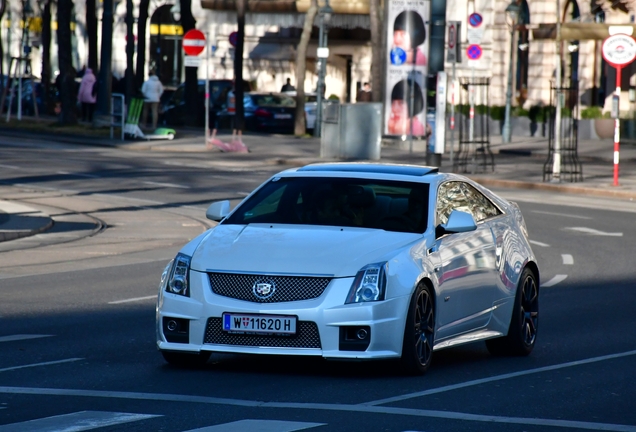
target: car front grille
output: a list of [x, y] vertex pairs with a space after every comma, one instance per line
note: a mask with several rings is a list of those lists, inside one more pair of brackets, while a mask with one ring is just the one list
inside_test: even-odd
[[222, 318], [209, 318], [206, 325], [206, 329], [204, 339], [204, 344], [213, 344], [239, 346], [262, 347], [287, 348], [314, 348], [321, 349], [321, 345], [320, 338], [317, 326], [314, 322], [304, 321], [299, 321], [296, 335], [290, 336], [254, 335], [232, 334], [222, 331]]
[[[313, 299], [319, 297], [324, 291], [332, 278], [324, 277], [284, 276], [277, 276], [246, 274], [212, 273], [208, 273], [212, 292], [219, 295], [240, 300], [258, 303], [274, 303]], [[267, 292], [258, 294], [257, 285], [269, 286]]]

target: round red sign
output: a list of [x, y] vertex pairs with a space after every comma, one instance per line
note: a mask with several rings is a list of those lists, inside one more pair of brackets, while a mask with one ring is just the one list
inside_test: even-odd
[[201, 31], [196, 29], [192, 29], [185, 33], [182, 43], [183, 45], [183, 49], [186, 55], [197, 56], [204, 50], [206, 43], [205, 35]]
[[636, 59], [636, 40], [627, 34], [615, 34], [605, 39], [602, 46], [602, 54], [604, 59], [613, 67], [622, 67], [629, 64]]

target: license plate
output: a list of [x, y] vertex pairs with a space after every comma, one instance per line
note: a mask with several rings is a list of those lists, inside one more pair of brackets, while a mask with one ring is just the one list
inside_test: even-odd
[[274, 114], [274, 118], [277, 119], [291, 119], [292, 117], [292, 115], [290, 114]]
[[290, 335], [296, 334], [297, 317], [293, 316], [267, 315], [251, 314], [229, 313], [224, 313], [222, 317], [223, 319], [223, 330], [230, 333], [245, 334], [267, 334]]

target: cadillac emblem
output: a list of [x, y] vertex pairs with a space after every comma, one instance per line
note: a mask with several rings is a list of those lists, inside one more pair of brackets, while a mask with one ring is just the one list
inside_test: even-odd
[[268, 299], [268, 298], [272, 297], [276, 289], [274, 281], [270, 279], [259, 279], [254, 283], [253, 288], [253, 292], [256, 297], [262, 300]]

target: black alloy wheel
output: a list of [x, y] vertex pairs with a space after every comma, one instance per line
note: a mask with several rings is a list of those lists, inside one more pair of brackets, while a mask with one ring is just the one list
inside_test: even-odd
[[401, 360], [403, 368], [408, 374], [424, 374], [430, 366], [432, 360], [435, 322], [434, 301], [431, 290], [428, 286], [421, 284], [412, 297], [407, 318], [403, 344], [402, 356]]
[[531, 353], [535, 345], [537, 336], [539, 319], [539, 288], [536, 277], [530, 269], [526, 268], [523, 272], [520, 279], [515, 299], [515, 303], [507, 336], [486, 341], [486, 345], [490, 353], [496, 355], [503, 355], [526, 356]]

